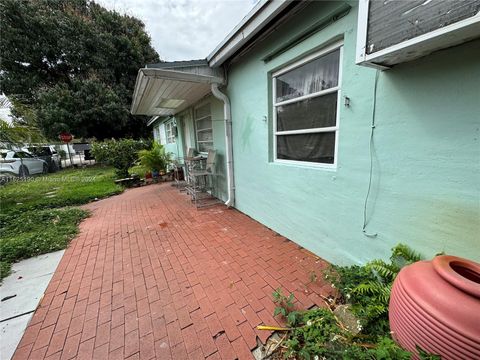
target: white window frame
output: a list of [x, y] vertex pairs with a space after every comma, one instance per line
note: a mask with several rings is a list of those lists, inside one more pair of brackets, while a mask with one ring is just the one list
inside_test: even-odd
[[173, 120], [168, 120], [170, 121], [165, 122], [165, 126], [166, 142], [167, 144], [171, 144], [176, 142], [176, 139], [175, 134], [173, 130], [174, 130], [175, 125]]
[[[214, 148], [213, 133], [213, 123], [212, 114], [211, 103], [205, 103], [203, 104], [195, 107], [193, 116], [194, 120], [195, 132], [195, 139], [197, 147], [198, 152], [202, 154], [207, 154], [207, 152], [200, 151], [200, 148], [198, 144], [203, 143], [210, 143], [212, 144], [212, 148]], [[198, 133], [205, 131], [211, 131], [212, 133], [212, 141], [202, 141], [198, 140]], [[211, 125], [211, 126], [212, 127], [199, 130], [198, 129], [197, 125], [197, 121], [200, 121], [210, 117]], [[210, 107], [209, 108], [209, 115], [203, 116], [198, 118], [196, 117], [196, 113], [197, 109], [201, 108], [206, 106]]]
[[[343, 41], [339, 41], [328, 46], [272, 73], [272, 95], [273, 129], [273, 157], [274, 163], [305, 166], [316, 168], [333, 169], [337, 169], [338, 158], [339, 122], [340, 105], [341, 99], [342, 65], [343, 61]], [[329, 88], [321, 91], [278, 102], [276, 102], [276, 81], [277, 77], [331, 52], [339, 49], [339, 61], [338, 82], [336, 87]], [[277, 114], [276, 107], [293, 103], [327, 94], [337, 92], [336, 122], [335, 126], [317, 128], [282, 131], [277, 131]], [[281, 159], [277, 159], [277, 136], [284, 135], [318, 133], [329, 132], [335, 132], [334, 161], [332, 164], [328, 163], [321, 163], [305, 161]]]

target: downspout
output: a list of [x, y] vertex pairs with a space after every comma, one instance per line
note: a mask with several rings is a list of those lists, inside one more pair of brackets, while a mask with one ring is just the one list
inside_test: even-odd
[[224, 204], [228, 207], [234, 206], [235, 200], [235, 193], [233, 167], [233, 158], [232, 135], [232, 129], [231, 110], [230, 101], [227, 95], [220, 91], [218, 83], [212, 83], [211, 86], [212, 94], [219, 100], [223, 101], [224, 105], [224, 117], [226, 156], [227, 177], [228, 199]]

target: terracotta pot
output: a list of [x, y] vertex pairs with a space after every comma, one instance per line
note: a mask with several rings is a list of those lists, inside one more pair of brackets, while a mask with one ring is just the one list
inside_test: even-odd
[[416, 354], [416, 345], [431, 353], [441, 355], [442, 359], [480, 359], [480, 264], [454, 256], [438, 256], [431, 261], [421, 261], [408, 266], [402, 269], [395, 280], [392, 289], [389, 307], [389, 319], [393, 338], [402, 347]]

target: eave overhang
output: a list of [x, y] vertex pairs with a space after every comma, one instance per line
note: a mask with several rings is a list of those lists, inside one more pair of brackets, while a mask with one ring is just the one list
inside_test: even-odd
[[212, 67], [219, 67], [223, 64], [254, 39], [257, 35], [262, 33], [274, 19], [293, 5], [296, 6], [302, 2], [291, 0], [260, 0], [253, 8], [231, 32], [226, 37], [207, 57], [208, 64]]
[[210, 93], [212, 83], [224, 84], [224, 78], [216, 71], [207, 66], [185, 67], [180, 68], [171, 66], [177, 70], [162, 68], [144, 68], [140, 69], [136, 80], [131, 109], [132, 115], [163, 116], [174, 115], [184, 110], [198, 101], [205, 96]]

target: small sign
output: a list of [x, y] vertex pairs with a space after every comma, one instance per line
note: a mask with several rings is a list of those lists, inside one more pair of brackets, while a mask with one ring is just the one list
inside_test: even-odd
[[59, 134], [59, 139], [64, 143], [70, 143], [68, 142], [72, 141], [73, 137], [70, 133], [64, 133], [66, 132]]

